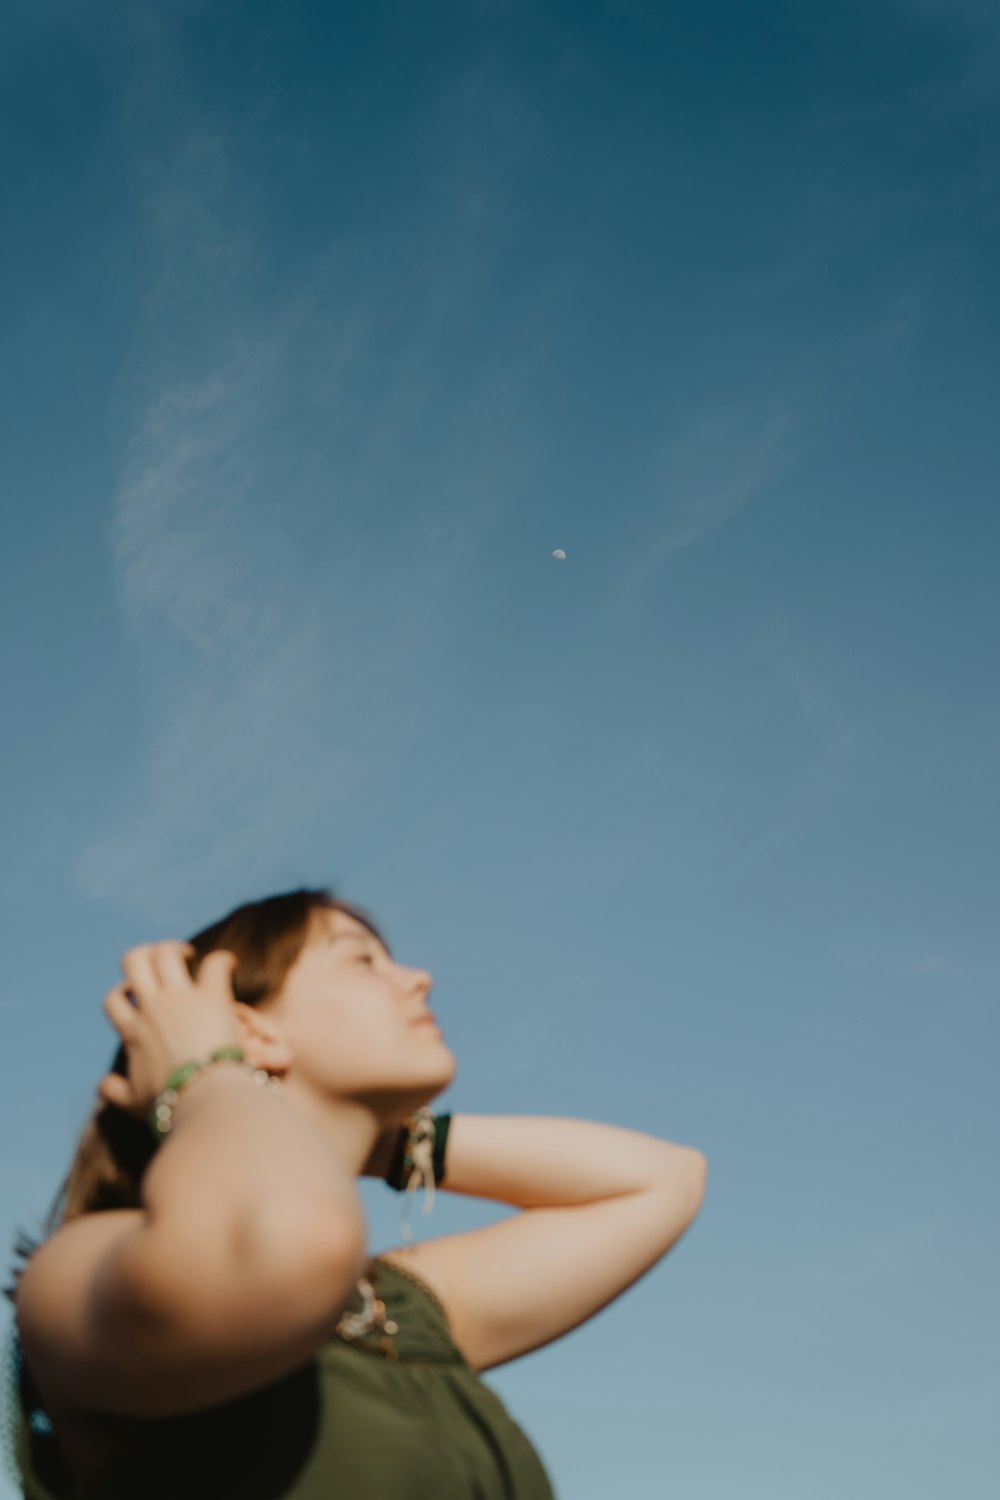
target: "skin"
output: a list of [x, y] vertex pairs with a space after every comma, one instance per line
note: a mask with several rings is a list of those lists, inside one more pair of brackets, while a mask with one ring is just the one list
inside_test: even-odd
[[[697, 1217], [705, 1190], [708, 1160], [695, 1149], [610, 1124], [542, 1116], [478, 1116], [461, 1113], [451, 1119], [445, 1189], [520, 1208], [496, 1224], [400, 1247], [381, 1256], [421, 1276], [446, 1308], [452, 1336], [472, 1369], [483, 1372], [550, 1343], [599, 1313], [661, 1260]], [[316, 911], [306, 942], [279, 995], [252, 1008], [235, 1001], [227, 978], [231, 956], [209, 954], [199, 969], [195, 996], [177, 950], [176, 1002], [161, 1009], [153, 1032], [163, 1058], [197, 1055], [197, 1024], [204, 1020], [206, 1044], [220, 1045], [219, 1005], [251, 1064], [283, 1076], [288, 1101], [311, 1118], [330, 1153], [356, 1177], [384, 1175], [369, 1169], [383, 1146], [396, 1143], [399, 1122], [450, 1084], [458, 1068], [437, 1028], [413, 1022], [424, 1011], [433, 980], [427, 972], [397, 964], [369, 930], [345, 912]], [[159, 953], [144, 986], [140, 969], [150, 958], [149, 950], [135, 950], [122, 960], [127, 983], [152, 996], [166, 983], [167, 954]], [[135, 1013], [114, 991], [105, 1005], [114, 1024], [126, 1023]], [[126, 1080], [109, 1074], [101, 1087], [111, 1102], [128, 1102]]]
[[307, 1114], [354, 1176], [360, 1176], [389, 1133], [417, 1108], [428, 1104], [453, 1081], [458, 1065], [437, 1024], [413, 1022], [426, 1013], [433, 980], [427, 971], [397, 963], [369, 930], [344, 911], [319, 910], [312, 914], [309, 935], [279, 994], [254, 1007], [233, 1001], [243, 1032], [242, 1044], [247, 1061], [282, 1077], [286, 1103]]
[[[493, 1224], [382, 1254], [422, 1278], [445, 1306], [452, 1336], [473, 1371], [485, 1371], [529, 1353], [578, 1328], [646, 1274], [683, 1235], [700, 1210], [708, 1164], [701, 1152], [620, 1127], [573, 1118], [457, 1115], [449, 1135], [446, 1190], [515, 1206], [522, 1211]], [[394, 1137], [400, 1121], [449, 1085], [458, 1069], [438, 1028], [413, 1021], [426, 1011], [431, 974], [396, 963], [378, 939], [346, 912], [315, 911], [304, 947], [279, 994], [255, 1007], [236, 1002], [227, 979], [233, 956], [209, 955], [199, 969], [196, 994], [182, 961], [183, 943], [132, 951], [123, 961], [126, 979], [105, 1001], [109, 1018], [126, 1031], [135, 1013], [120, 989], [155, 998], [164, 987], [174, 998], [156, 1011], [150, 1054], [175, 1063], [177, 1056], [198, 1055], [200, 1023], [209, 1048], [233, 1036], [252, 1065], [283, 1076], [286, 1102], [311, 1118], [331, 1153], [355, 1176], [362, 1176], [382, 1141]], [[57, 1427], [81, 1468], [94, 1473], [118, 1450], [120, 1422], [56, 1404]], [[128, 1105], [129, 1083], [112, 1073], [99, 1090], [111, 1102]], [[120, 1218], [140, 1218], [139, 1210], [123, 1210]], [[56, 1363], [52, 1387], [60, 1387]]]

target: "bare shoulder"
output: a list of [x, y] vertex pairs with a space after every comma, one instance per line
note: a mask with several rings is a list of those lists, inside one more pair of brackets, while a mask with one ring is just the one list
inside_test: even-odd
[[15, 1316], [17, 1335], [27, 1363], [43, 1395], [55, 1398], [58, 1385], [58, 1340], [53, 1338], [80, 1278], [142, 1224], [145, 1217], [142, 1209], [113, 1209], [85, 1214], [54, 1231], [35, 1251], [21, 1274], [15, 1297]]
[[151, 1225], [145, 1210], [108, 1210], [85, 1215], [57, 1231], [35, 1254], [23, 1274], [16, 1300], [16, 1319], [25, 1360], [44, 1396], [62, 1411], [138, 1418], [170, 1416], [204, 1409], [261, 1388], [310, 1360], [329, 1338], [330, 1327], [356, 1282], [356, 1256], [325, 1232], [290, 1238], [287, 1253], [234, 1253], [226, 1238], [183, 1218], [161, 1227]]
[[110, 1245], [142, 1224], [146, 1218], [145, 1211], [140, 1208], [120, 1208], [84, 1213], [58, 1228], [41, 1244], [31, 1257], [21, 1279], [18, 1294], [18, 1303], [23, 1290], [30, 1282], [39, 1278], [38, 1266], [46, 1266], [46, 1278], [51, 1266], [67, 1257], [75, 1257], [84, 1246], [97, 1248]]
[[143, 1224], [146, 1216], [142, 1209], [111, 1209], [85, 1214], [58, 1228], [34, 1251], [20, 1277], [15, 1298], [16, 1319], [19, 1337], [30, 1344], [36, 1327], [45, 1321], [53, 1303], [58, 1301], [68, 1275], [73, 1280], [79, 1273], [81, 1262], [90, 1263], [102, 1256]]
[[24, 1288], [32, 1281], [38, 1279], [38, 1267], [51, 1265], [68, 1255], [76, 1255], [78, 1247], [110, 1244], [142, 1223], [146, 1216], [141, 1208], [130, 1209], [122, 1208], [85, 1213], [56, 1229], [33, 1253], [22, 1275], [18, 1291], [18, 1302]]
[[86, 1485], [95, 1481], [126, 1444], [134, 1423], [125, 1418], [75, 1410], [67, 1401], [60, 1382], [59, 1333], [64, 1324], [68, 1289], [84, 1264], [98, 1262], [144, 1221], [141, 1209], [122, 1209], [86, 1214], [55, 1231], [32, 1255], [20, 1278], [15, 1299], [16, 1330], [23, 1357], [60, 1444], [77, 1478]]
[[84, 1214], [55, 1230], [32, 1254], [20, 1278], [16, 1295], [16, 1305], [19, 1324], [23, 1316], [30, 1317], [39, 1300], [54, 1290], [60, 1272], [77, 1264], [80, 1254], [100, 1253], [131, 1233], [143, 1223], [146, 1216], [143, 1209], [112, 1209]]

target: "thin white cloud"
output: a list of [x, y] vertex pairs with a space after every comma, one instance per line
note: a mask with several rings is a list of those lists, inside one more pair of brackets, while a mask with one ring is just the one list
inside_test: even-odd
[[712, 396], [693, 401], [687, 410], [671, 411], [666, 435], [631, 488], [640, 492], [643, 502], [624, 509], [620, 569], [604, 603], [609, 620], [629, 612], [643, 592], [678, 553], [707, 542], [751, 505], [765, 503], [809, 448], [822, 414], [820, 395], [830, 379], [820, 356], [806, 354], [778, 369], [743, 382], [738, 389], [720, 382]]
[[799, 764], [786, 780], [780, 803], [764, 810], [764, 828], [727, 863], [724, 871], [729, 878], [743, 878], [766, 862], [783, 846], [806, 836], [827, 819], [843, 792], [853, 771], [859, 739], [857, 730], [845, 721], [813, 673], [807, 674], [797, 662], [785, 661], [784, 671], [802, 715], [817, 738], [817, 745]]
[[659, 533], [651, 548], [651, 562], [690, 546], [716, 530], [762, 494], [785, 470], [795, 454], [802, 428], [802, 390], [780, 382], [770, 389], [750, 390], [692, 414], [664, 453], [660, 484], [664, 497]]
[[[914, 334], [924, 314], [926, 303], [939, 284], [936, 266], [917, 256], [878, 315], [842, 331], [734, 384], [733, 374], [719, 380], [714, 391], [669, 414], [668, 433], [631, 486], [630, 502], [624, 506], [619, 569], [602, 607], [609, 621], [628, 613], [678, 554], [710, 541], [747, 510], [787, 496], [792, 483], [809, 484], [808, 462], [850, 418], [860, 390], [868, 389], [857, 373], [893, 380], [910, 357]], [[797, 250], [775, 274], [776, 280], [804, 271]]]
[[[453, 348], [503, 256], [496, 219], [505, 171], [523, 147], [525, 119], [496, 112], [482, 142], [456, 128], [451, 162], [440, 160], [424, 214], [386, 239], [335, 245], [301, 273], [265, 289], [255, 281], [253, 196], [239, 198], [239, 142], [193, 113], [168, 59], [144, 71], [149, 87], [176, 115], [174, 135], [160, 119], [157, 151], [140, 141], [137, 179], [145, 191], [160, 260], [122, 377], [114, 424], [121, 436], [120, 475], [109, 535], [121, 608], [140, 653], [139, 702], [122, 707], [145, 724], [145, 743], [135, 777], [78, 863], [80, 883], [93, 898], [126, 901], [166, 924], [197, 902], [248, 891], [274, 870], [292, 870], [320, 831], [334, 846], [338, 830], [364, 807], [366, 787], [406, 755], [406, 742], [435, 712], [434, 693], [448, 691], [449, 590], [487, 545], [512, 474], [503, 431], [490, 443], [487, 416], [517, 384], [517, 339], [479, 360], [475, 378], [456, 387], [462, 357]], [[499, 160], [490, 212], [470, 206], [470, 190]], [[453, 105], [459, 116], [468, 105], [460, 88]]]
[[787, 462], [790, 442], [795, 429], [795, 412], [792, 404], [781, 396], [759, 399], [740, 397], [728, 406], [720, 404], [698, 414], [664, 454], [661, 483], [664, 499], [659, 534], [648, 551], [649, 564], [658, 561], [668, 554], [693, 545], [723, 525], [758, 496], [780, 475]]
[[238, 599], [241, 506], [251, 489], [255, 464], [260, 460], [261, 425], [268, 393], [267, 352], [250, 351], [204, 380], [164, 390], [152, 401], [127, 449], [112, 528], [113, 549], [123, 606], [133, 626], [141, 629], [150, 619], [161, 619], [209, 655], [235, 649], [261, 628], [250, 605]]

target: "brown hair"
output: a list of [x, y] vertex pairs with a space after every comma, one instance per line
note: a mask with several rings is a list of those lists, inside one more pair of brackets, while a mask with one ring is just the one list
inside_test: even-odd
[[[312, 914], [319, 910], [343, 911], [361, 923], [388, 948], [384, 938], [365, 911], [334, 896], [329, 889], [301, 889], [242, 905], [189, 939], [196, 952], [187, 962], [193, 976], [208, 952], [223, 948], [236, 954], [238, 962], [232, 980], [236, 1000], [254, 1006], [278, 992], [306, 939]], [[92, 1113], [79, 1136], [70, 1167], [47, 1214], [40, 1240], [18, 1231], [13, 1252], [24, 1263], [13, 1268], [14, 1283], [4, 1289], [4, 1296], [12, 1302], [16, 1299], [17, 1284], [29, 1258], [56, 1229], [87, 1213], [142, 1206], [141, 1179], [158, 1146], [147, 1124], [103, 1101]], [[127, 1057], [124, 1045], [119, 1045], [110, 1070], [127, 1077]]]

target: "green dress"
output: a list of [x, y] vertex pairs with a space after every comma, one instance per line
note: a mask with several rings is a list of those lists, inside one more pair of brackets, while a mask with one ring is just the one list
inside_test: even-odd
[[[453, 1342], [444, 1309], [426, 1284], [414, 1274], [377, 1257], [368, 1261], [365, 1273], [379, 1302], [359, 1293], [338, 1325], [337, 1335], [306, 1365], [260, 1390], [212, 1408], [177, 1417], [145, 1419], [136, 1424], [132, 1441], [86, 1500], [366, 1500], [556, 1500], [549, 1478], [532, 1444], [498, 1397], [469, 1365]], [[29, 1500], [79, 1500], [42, 1410], [26, 1411], [20, 1399], [16, 1409], [15, 1448]]]

